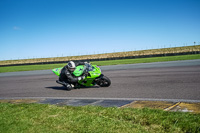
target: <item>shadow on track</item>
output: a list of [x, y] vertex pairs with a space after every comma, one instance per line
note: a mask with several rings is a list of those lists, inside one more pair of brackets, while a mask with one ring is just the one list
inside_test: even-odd
[[67, 88], [60, 86], [62, 87], [55, 86], [51, 86], [49, 87], [45, 87], [45, 88], [57, 90], [65, 90], [66, 92]]
[[[65, 87], [61, 86], [51, 86], [49, 87], [44, 87], [48, 89], [60, 90], [71, 91]], [[90, 87], [84, 87], [74, 88], [70, 90], [84, 89], [97, 88], [101, 88], [98, 86], [92, 86]]]

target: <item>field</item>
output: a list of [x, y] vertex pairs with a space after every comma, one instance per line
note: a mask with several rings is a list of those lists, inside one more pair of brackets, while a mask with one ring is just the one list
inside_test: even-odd
[[[97, 61], [91, 62], [91, 64], [100, 65], [98, 66], [109, 65], [127, 64], [145, 63], [157, 62], [170, 61], [185, 60], [200, 59], [200, 54], [196, 54], [194, 55], [187, 55], [175, 56], [157, 57], [145, 58], [131, 59], [113, 60], [101, 61]], [[62, 67], [67, 64], [65, 63], [61, 63], [63, 64], [53, 64], [35, 65], [30, 65], [16, 66], [0, 67], [0, 73], [7, 72], [25, 71], [40, 70], [44, 70], [56, 68], [61, 67]]]
[[89, 60], [96, 59], [96, 60], [100, 59], [104, 59], [109, 58], [107, 59], [118, 58], [134, 57], [138, 57], [147, 55], [150, 57], [154, 55], [160, 55], [175, 54], [186, 53], [190, 52], [195, 53], [196, 51], [199, 52], [200, 50], [200, 45], [195, 45], [197, 46], [192, 46], [178, 47], [170, 48], [154, 49], [148, 50], [132, 51], [124, 52], [108, 53], [91, 55], [75, 56], [60, 57], [50, 58], [40, 58], [32, 59], [14, 60], [10, 60], [0, 61], [0, 65], [20, 64], [31, 63], [49, 62], [67, 61], [74, 60]]
[[110, 107], [108, 108], [96, 106], [84, 106], [80, 107], [64, 106], [59, 106], [44, 104], [22, 104], [0, 103], [0, 133], [21, 133], [26, 132], [30, 133], [35, 132], [53, 132], [61, 132], [80, 133], [84, 132], [93, 133], [111, 132], [116, 133], [136, 133], [140, 132], [142, 133], [147, 132], [153, 133], [157, 132], [184, 133], [188, 132], [193, 133], [198, 133], [200, 130], [200, 114], [193, 114], [177, 112], [170, 112], [159, 110], [145, 108], [141, 109], [126, 108], [122, 108]]

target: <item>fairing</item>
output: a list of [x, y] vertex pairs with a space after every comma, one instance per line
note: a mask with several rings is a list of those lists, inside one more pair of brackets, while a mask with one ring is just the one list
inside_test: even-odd
[[[97, 65], [93, 65], [87, 64], [85, 65], [81, 65], [77, 66], [74, 72], [73, 73], [76, 77], [81, 76], [82, 76], [83, 73], [88, 73], [88, 75], [84, 80], [80, 80], [78, 83], [81, 85], [88, 86], [94, 86], [95, 84], [94, 80], [98, 77], [102, 76], [101, 75], [101, 70]], [[61, 76], [60, 75], [61, 70], [63, 67], [59, 68], [52, 69], [52, 70], [57, 76]]]

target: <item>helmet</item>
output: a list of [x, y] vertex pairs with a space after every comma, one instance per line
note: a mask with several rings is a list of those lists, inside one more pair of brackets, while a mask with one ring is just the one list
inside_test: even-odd
[[68, 62], [67, 66], [69, 70], [69, 71], [73, 72], [74, 71], [76, 66], [74, 62], [73, 61], [69, 61], [71, 62]]

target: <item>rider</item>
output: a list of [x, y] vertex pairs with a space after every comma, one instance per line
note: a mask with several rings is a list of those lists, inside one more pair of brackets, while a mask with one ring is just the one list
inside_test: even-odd
[[61, 84], [66, 87], [68, 88], [66, 89], [72, 89], [72, 85], [71, 84], [75, 85], [76, 84], [77, 84], [79, 80], [81, 80], [85, 79], [85, 76], [76, 77], [73, 75], [74, 69], [75, 71], [76, 66], [80, 65], [84, 65], [86, 63], [84, 62], [80, 62], [76, 64], [72, 61], [69, 61], [67, 65], [62, 68], [60, 75], [59, 80], [55, 81], [60, 84]]

